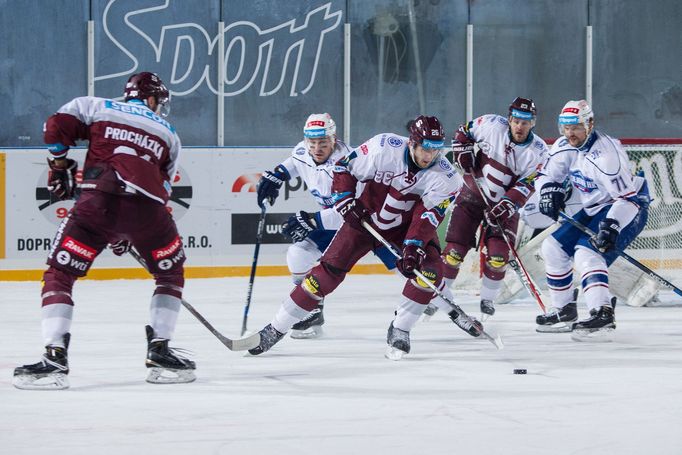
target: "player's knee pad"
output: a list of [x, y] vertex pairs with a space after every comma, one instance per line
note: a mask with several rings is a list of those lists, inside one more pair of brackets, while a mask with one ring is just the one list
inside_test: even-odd
[[154, 274], [156, 286], [154, 293], [154, 295], [160, 294], [164, 294], [176, 297], [181, 300], [184, 286], [184, 269], [181, 265], [180, 267], [164, 272]]
[[496, 281], [504, 279], [506, 268], [508, 261], [506, 257], [501, 255], [487, 255], [485, 262], [484, 275], [492, 280]]
[[[420, 277], [415, 278], [407, 281], [403, 290], [403, 295], [409, 299], [421, 304], [427, 304], [432, 298], [434, 293], [430, 286]], [[441, 285], [441, 278], [439, 275], [439, 271], [428, 267], [421, 271], [425, 278], [438, 287]]]
[[151, 251], [140, 251], [148, 266], [151, 273], [156, 274], [162, 274], [173, 271], [182, 270], [186, 257], [180, 237], [177, 236], [167, 244]]
[[77, 240], [65, 233], [63, 236], [56, 238], [56, 242], [49, 253], [47, 262], [50, 266], [64, 271], [77, 277], [82, 277], [86, 275], [94, 260], [101, 250], [84, 240]]
[[73, 305], [72, 294], [73, 285], [77, 277], [70, 273], [57, 269], [53, 267], [49, 267], [43, 275], [42, 300], [42, 306], [59, 303]]

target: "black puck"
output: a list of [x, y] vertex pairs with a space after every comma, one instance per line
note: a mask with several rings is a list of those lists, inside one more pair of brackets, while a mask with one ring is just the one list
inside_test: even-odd
[[527, 374], [527, 370], [525, 369], [514, 369], [513, 372], [515, 374]]

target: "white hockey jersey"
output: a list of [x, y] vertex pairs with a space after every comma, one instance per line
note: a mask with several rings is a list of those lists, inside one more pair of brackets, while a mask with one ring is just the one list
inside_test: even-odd
[[321, 164], [316, 164], [309, 152], [303, 140], [293, 148], [290, 156], [280, 164], [288, 173], [290, 178], [300, 177], [305, 183], [309, 191], [321, 208], [320, 212], [321, 228], [329, 230], [338, 230], [343, 223], [343, 219], [333, 208], [332, 191], [333, 171], [335, 163], [352, 151], [346, 144], [337, 139], [335, 147], [327, 160]]
[[573, 191], [579, 193], [582, 207], [588, 215], [593, 216], [605, 207], [610, 206], [607, 217], [618, 221], [621, 229], [631, 222], [637, 214], [639, 207], [636, 203], [636, 196], [645, 181], [642, 177], [633, 177], [630, 163], [620, 141], [595, 130], [581, 148], [572, 147], [565, 137], [561, 137], [554, 143], [535, 183], [538, 192], [545, 183], [552, 182], [562, 183], [568, 176], [573, 187]]
[[353, 193], [357, 182], [366, 184], [359, 198], [372, 213], [373, 224], [381, 231], [393, 231], [397, 237], [405, 236], [429, 242], [442, 219], [448, 206], [462, 186], [462, 179], [446, 158], [440, 156], [435, 158], [431, 166], [425, 169], [417, 168], [410, 158], [407, 144], [408, 138], [388, 133], [375, 136], [361, 145], [339, 163], [335, 170], [334, 192], [340, 195], [349, 192]]
[[[532, 181], [542, 161], [542, 154], [547, 153], [548, 149], [546, 143], [540, 138], [531, 132], [526, 142], [519, 144], [512, 142], [507, 119], [499, 115], [489, 114], [474, 119], [462, 131], [478, 144], [479, 150], [476, 162], [475, 176], [484, 178], [486, 184], [482, 187], [490, 202], [497, 202], [506, 195], [519, 205], [523, 205], [532, 192]], [[515, 196], [506, 193], [512, 188], [520, 193]]]

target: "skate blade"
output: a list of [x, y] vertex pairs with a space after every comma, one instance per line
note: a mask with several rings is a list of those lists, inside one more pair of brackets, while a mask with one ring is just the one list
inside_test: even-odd
[[536, 328], [536, 332], [541, 333], [568, 333], [573, 331], [573, 322], [568, 323], [560, 322], [552, 325], [538, 325]]
[[406, 353], [403, 351], [399, 349], [395, 348], [391, 346], [388, 346], [385, 353], [385, 358], [386, 358], [393, 361], [397, 361], [401, 360]]
[[68, 376], [63, 373], [52, 373], [54, 374], [42, 375], [24, 375], [14, 376], [12, 383], [17, 389], [28, 390], [62, 390], [70, 387]]
[[323, 334], [323, 330], [321, 326], [313, 326], [303, 330], [291, 330], [290, 337], [294, 339], [312, 339], [321, 337]]
[[609, 328], [591, 329], [576, 329], [572, 331], [571, 336], [571, 340], [578, 342], [610, 342], [614, 341], [614, 335], [615, 327], [607, 327]]
[[196, 377], [193, 370], [182, 370], [153, 367], [148, 369], [148, 374], [146, 380], [148, 383], [160, 384], [189, 383], [195, 381]]

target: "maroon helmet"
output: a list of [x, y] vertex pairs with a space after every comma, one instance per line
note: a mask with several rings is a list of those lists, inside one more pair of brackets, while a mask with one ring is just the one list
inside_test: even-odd
[[444, 145], [444, 132], [441, 124], [437, 117], [420, 115], [409, 125], [409, 139], [417, 144], [421, 144], [425, 148], [442, 148]]
[[170, 93], [160, 78], [156, 74], [149, 72], [141, 72], [131, 76], [127, 82], [124, 91], [124, 99], [126, 102], [132, 99], [136, 99], [144, 101], [150, 96], [154, 97], [161, 108], [160, 114], [165, 117], [170, 112]]
[[509, 107], [509, 115], [523, 120], [527, 120], [531, 121], [535, 119], [537, 112], [536, 107], [532, 99], [528, 99], [520, 97], [516, 97]]

